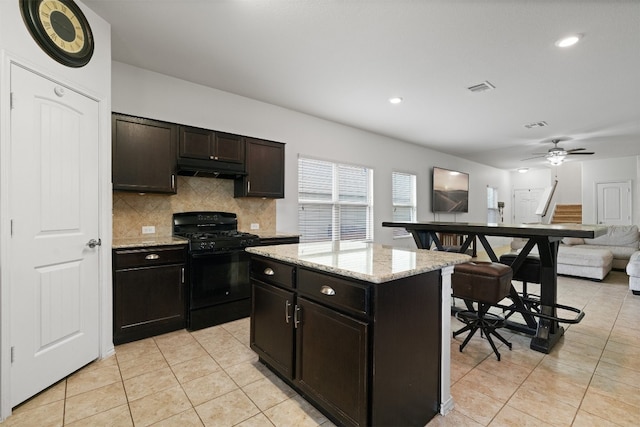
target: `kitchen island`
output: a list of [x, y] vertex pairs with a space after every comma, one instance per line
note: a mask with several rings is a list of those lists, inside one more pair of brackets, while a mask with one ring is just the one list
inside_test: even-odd
[[265, 364], [338, 425], [385, 425], [424, 426], [438, 412], [445, 414], [453, 407], [450, 391], [450, 336], [451, 275], [455, 264], [471, 260], [467, 255], [415, 249], [396, 248], [368, 243], [343, 241], [254, 247], [245, 249], [251, 254], [252, 309], [251, 314], [251, 347]]

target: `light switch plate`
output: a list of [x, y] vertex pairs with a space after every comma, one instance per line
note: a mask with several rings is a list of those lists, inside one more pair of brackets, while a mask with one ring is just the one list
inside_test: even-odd
[[143, 226], [142, 229], [142, 234], [153, 234], [157, 231], [155, 231], [155, 226]]
[[253, 230], [258, 230], [259, 228], [259, 223], [251, 223], [250, 227], [252, 231]]

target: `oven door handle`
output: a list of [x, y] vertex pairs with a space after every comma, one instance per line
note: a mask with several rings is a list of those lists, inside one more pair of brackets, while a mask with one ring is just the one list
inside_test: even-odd
[[245, 251], [241, 249], [239, 250], [220, 251], [212, 252], [208, 252], [192, 253], [191, 252], [190, 257], [194, 259], [206, 258], [210, 258], [214, 257], [218, 255], [225, 255], [237, 253], [244, 253]]

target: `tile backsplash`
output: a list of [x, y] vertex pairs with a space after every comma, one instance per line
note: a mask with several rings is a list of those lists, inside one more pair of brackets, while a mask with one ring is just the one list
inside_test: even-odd
[[[249, 198], [233, 198], [233, 180], [210, 178], [178, 176], [178, 191], [175, 195], [113, 191], [113, 239], [142, 237], [142, 226], [155, 226], [155, 236], [170, 236], [172, 232], [172, 214], [176, 212], [197, 211], [220, 211], [236, 213], [238, 218], [238, 230], [247, 231], [257, 234], [274, 234], [276, 230], [276, 203], [275, 199]], [[259, 230], [249, 230], [252, 223], [259, 223]]]

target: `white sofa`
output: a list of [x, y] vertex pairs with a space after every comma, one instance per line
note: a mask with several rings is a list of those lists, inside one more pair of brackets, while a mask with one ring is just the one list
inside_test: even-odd
[[[640, 234], [636, 225], [630, 226], [609, 226], [606, 234], [593, 239], [571, 238], [564, 238], [559, 246], [557, 270], [558, 274], [582, 277], [601, 281], [613, 269], [625, 270], [632, 255], [640, 249]], [[517, 249], [522, 248], [523, 242], [512, 241], [512, 248]]]
[[627, 263], [626, 271], [629, 276], [629, 287], [634, 295], [640, 295], [640, 251], [636, 251], [631, 257], [628, 264]]

